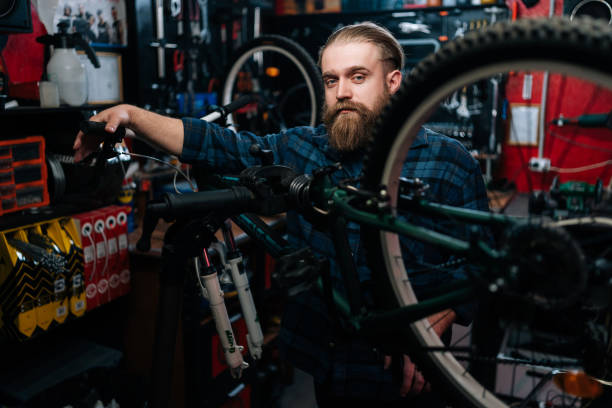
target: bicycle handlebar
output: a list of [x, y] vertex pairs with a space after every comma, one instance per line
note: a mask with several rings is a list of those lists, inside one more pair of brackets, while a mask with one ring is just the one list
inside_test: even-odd
[[244, 95], [232, 102], [224, 106], [220, 106], [212, 112], [201, 118], [200, 119], [208, 122], [212, 122], [220, 118], [225, 118], [231, 113], [240, 108], [250, 103], [257, 98], [253, 95]]
[[227, 212], [229, 216], [237, 213], [248, 212], [254, 209], [256, 202], [255, 196], [249, 188], [240, 186], [225, 189], [192, 193], [183, 195], [167, 194], [163, 196], [161, 200], [148, 202], [145, 213], [142, 234], [137, 243], [137, 249], [144, 252], [149, 251], [151, 236], [160, 217], [168, 221], [188, 217], [193, 219], [207, 215], [212, 211], [222, 211]]

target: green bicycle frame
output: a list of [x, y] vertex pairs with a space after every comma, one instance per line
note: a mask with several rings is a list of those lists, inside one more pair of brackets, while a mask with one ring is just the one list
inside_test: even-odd
[[[348, 191], [332, 186], [329, 180], [322, 183], [326, 186], [319, 190], [320, 201], [328, 203], [326, 210], [332, 211], [350, 221], [382, 231], [394, 232], [453, 251], [459, 254], [469, 255], [475, 252], [480, 256], [485, 256], [491, 263], [503, 258], [505, 254], [488, 246], [484, 241], [476, 241], [476, 248], [469, 242], [400, 220], [390, 212], [370, 212], [357, 209], [350, 202], [356, 197]], [[416, 321], [466, 301], [474, 296], [474, 284], [467, 279], [446, 284], [437, 290], [438, 293], [421, 302], [386, 312], [368, 313], [355, 315], [349, 306], [351, 301], [346, 301], [340, 294], [334, 293], [334, 303], [355, 329], [369, 332], [394, 331], [400, 323], [404, 324]], [[471, 223], [489, 225], [493, 224], [504, 225], [517, 224], [518, 220], [508, 216], [432, 203], [423, 199], [418, 199], [415, 203], [416, 212], [424, 214], [437, 215]]]
[[[338, 262], [344, 278], [345, 287], [348, 288], [346, 295], [332, 290], [333, 303], [337, 310], [355, 330], [380, 332], [397, 328], [400, 322], [405, 325], [469, 300], [474, 296], [474, 283], [469, 279], [454, 281], [441, 286], [426, 299], [416, 304], [384, 312], [372, 312], [359, 307], [360, 301], [358, 278], [355, 273], [348, 273], [355, 270], [352, 257], [338, 252]], [[468, 256], [475, 255], [483, 257], [492, 263], [501, 259], [505, 256], [504, 252], [493, 249], [481, 240], [469, 242], [400, 220], [389, 211], [363, 211], [350, 204], [356, 195], [333, 185], [328, 176], [324, 178], [311, 187], [311, 197], [315, 203], [324, 203], [323, 212], [329, 212], [344, 222], [353, 221], [361, 225], [382, 231], [394, 232], [450, 250], [458, 254]], [[466, 222], [484, 225], [506, 225], [515, 224], [521, 221], [508, 216], [432, 203], [424, 199], [416, 199], [414, 209], [419, 213], [447, 217]], [[271, 238], [272, 232], [267, 233], [265, 225], [253, 223], [253, 215], [243, 214], [232, 219], [249, 235], [258, 240], [273, 256], [287, 252], [288, 243]], [[322, 280], [319, 278], [317, 286], [324, 293]], [[334, 236], [334, 243], [343, 241]], [[340, 235], [337, 228], [334, 235]]]

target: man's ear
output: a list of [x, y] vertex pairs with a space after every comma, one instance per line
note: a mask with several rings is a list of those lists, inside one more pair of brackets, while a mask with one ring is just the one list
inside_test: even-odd
[[401, 71], [397, 70], [393, 70], [386, 75], [386, 80], [390, 95], [391, 94], [393, 94], [399, 90], [401, 83], [402, 79], [402, 75]]

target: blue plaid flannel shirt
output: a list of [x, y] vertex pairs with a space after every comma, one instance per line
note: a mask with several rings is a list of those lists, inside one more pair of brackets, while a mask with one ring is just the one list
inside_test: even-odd
[[[322, 297], [313, 291], [306, 291], [290, 300], [285, 306], [282, 329], [279, 337], [282, 355], [297, 367], [313, 375], [316, 382], [331, 382], [333, 392], [338, 395], [389, 400], [399, 398], [399, 378], [394, 378], [391, 370], [383, 370], [383, 355], [365, 340], [344, 335], [333, 321]], [[343, 164], [342, 169], [333, 175], [334, 182], [359, 176], [362, 169], [362, 152], [342, 153], [329, 146], [325, 127], [296, 127], [280, 133], [261, 137], [248, 132], [236, 132], [195, 119], [185, 118], [184, 123], [184, 143], [180, 161], [208, 166], [218, 172], [235, 174], [247, 167], [261, 163], [248, 152], [253, 142], [273, 152], [275, 163], [289, 166], [299, 173], [312, 174], [315, 169], [338, 162]], [[422, 128], [409, 151], [403, 174], [408, 177], [418, 177], [429, 185], [428, 196], [431, 201], [474, 209], [488, 210], [488, 203], [479, 165], [459, 142]], [[315, 228], [298, 213], [291, 211], [287, 215], [287, 233], [289, 242], [296, 248], [311, 247], [315, 254], [328, 258], [335, 285], [341, 285], [334, 248], [329, 236]], [[361, 281], [369, 281], [372, 272], [367, 267], [357, 224], [348, 223], [348, 237]], [[445, 260], [438, 249], [412, 240], [407, 247], [416, 264], [423, 262], [434, 264]], [[439, 271], [420, 275], [415, 289], [438, 284], [450, 278], [447, 272]]]

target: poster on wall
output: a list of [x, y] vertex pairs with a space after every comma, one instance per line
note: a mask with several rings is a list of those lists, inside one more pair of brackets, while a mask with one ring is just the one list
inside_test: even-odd
[[120, 53], [96, 51], [100, 63], [100, 67], [96, 69], [90, 62], [88, 58], [84, 52], [78, 50], [78, 54], [86, 70], [88, 87], [88, 96], [87, 103], [91, 105], [119, 103], [123, 101], [122, 58]]
[[63, 22], [68, 25], [68, 32], [79, 32], [90, 43], [95, 46], [102, 46], [123, 47], [127, 46], [127, 17], [126, 13], [125, 0], [59, 0], [56, 9], [53, 22], [56, 33], [58, 23]]
[[510, 127], [508, 144], [512, 145], [531, 146], [537, 146], [539, 141], [539, 125], [540, 105], [510, 104]]

